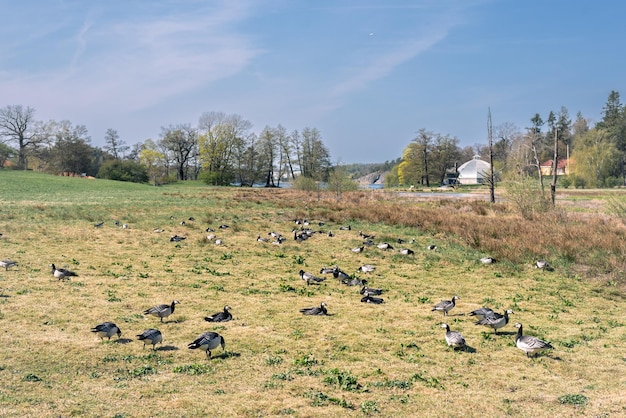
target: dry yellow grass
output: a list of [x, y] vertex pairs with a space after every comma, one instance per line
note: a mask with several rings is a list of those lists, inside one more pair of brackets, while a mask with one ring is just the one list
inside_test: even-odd
[[[620, 284], [574, 274], [579, 266], [559, 258], [554, 273], [531, 268], [532, 244], [525, 241], [542, 233], [514, 236], [524, 222], [505, 210], [477, 203], [417, 203], [412, 200], [389, 199], [389, 195], [361, 192], [343, 196], [343, 200], [282, 190], [217, 189], [180, 186], [95, 192], [91, 199], [71, 199], [72, 190], [34, 200], [2, 198], [0, 257], [15, 259], [20, 265], [0, 274], [0, 334], [0, 416], [124, 416], [131, 417], [215, 415], [232, 416], [548, 416], [620, 416], [626, 413], [623, 315], [626, 306]], [[510, 323], [497, 337], [488, 329], [474, 325], [468, 313], [485, 304], [497, 310], [514, 309], [511, 323], [523, 322], [525, 332], [551, 341], [556, 349], [530, 360], [514, 345], [515, 330]], [[374, 273], [357, 275], [384, 289], [385, 305], [361, 305], [358, 288], [348, 287], [329, 276], [321, 286], [306, 286], [298, 276], [300, 268], [317, 273], [321, 267], [336, 264], [353, 275], [364, 262], [378, 266]], [[467, 232], [479, 237], [481, 249], [491, 233], [502, 232], [492, 243], [503, 242], [520, 252], [517, 257], [489, 266], [476, 261], [487, 252], [471, 247], [462, 232], [473, 217], [494, 225]], [[296, 216], [327, 223], [319, 229], [334, 230], [334, 238], [319, 234], [300, 244], [290, 239], [281, 246], [256, 242], [256, 236], [276, 230], [288, 236]], [[433, 304], [456, 294], [462, 298], [444, 321], [464, 335], [471, 349], [466, 352], [446, 349], [441, 313], [430, 311]], [[362, 255], [348, 251], [361, 242], [358, 231], [375, 233], [377, 242], [405, 238], [416, 254], [409, 257], [368, 247]], [[226, 351], [214, 350], [212, 359], [186, 345], [208, 329], [218, 332], [226, 339]], [[141, 314], [144, 309], [176, 299], [182, 302], [165, 322]], [[153, 353], [134, 337], [151, 326], [163, 331], [164, 343]], [[118, 323], [124, 334], [103, 342], [89, 329], [106, 319]], [[603, 242], [608, 234], [619, 237], [619, 228], [592, 222], [587, 224], [588, 242]], [[76, 271], [80, 276], [64, 283], [53, 279], [48, 265], [53, 262]], [[221, 324], [209, 324], [202, 319], [229, 304], [235, 320]], [[321, 303], [327, 302], [330, 317], [303, 317], [297, 309]], [[220, 247], [203, 239], [210, 225], [225, 242]], [[618, 259], [615, 246], [597, 252]], [[188, 237], [179, 244], [168, 241], [174, 233]], [[350, 223], [352, 231], [338, 231], [338, 225]], [[114, 220], [130, 224], [127, 230], [113, 225]], [[436, 251], [425, 250], [430, 242], [439, 245]], [[100, 219], [106, 222], [100, 229], [93, 226]], [[161, 234], [152, 232], [155, 227], [167, 230]], [[227, 230], [216, 229], [221, 224], [231, 225]]]

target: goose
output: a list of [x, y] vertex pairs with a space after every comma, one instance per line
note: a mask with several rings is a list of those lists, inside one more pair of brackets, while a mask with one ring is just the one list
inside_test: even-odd
[[117, 325], [112, 322], [105, 322], [98, 325], [91, 329], [92, 332], [97, 333], [100, 338], [108, 337], [108, 341], [113, 335], [117, 334], [119, 339], [121, 337], [122, 333], [120, 329]]
[[378, 243], [377, 248], [378, 248], [382, 250], [393, 250], [393, 248], [390, 244], [386, 242], [383, 242], [379, 244]]
[[363, 246], [374, 246], [375, 244], [375, 242], [373, 240], [369, 239], [367, 240], [366, 240], [362, 242]]
[[504, 315], [494, 312], [490, 315], [485, 316], [484, 318], [480, 320], [475, 323], [477, 325], [482, 325], [493, 328], [496, 335], [498, 333], [498, 329], [503, 327], [508, 324], [509, 320], [509, 316], [508, 315], [513, 313], [513, 311], [509, 309], [509, 310], [505, 311]]
[[268, 238], [262, 237], [259, 235], [258, 234], [257, 239], [258, 242], [267, 243], [270, 241]]
[[313, 273], [307, 272], [303, 271], [305, 270], [300, 270], [299, 273], [301, 279], [305, 281], [307, 285], [314, 284], [318, 284], [324, 281], [326, 279], [315, 276]]
[[364, 264], [357, 269], [360, 271], [366, 273], [375, 271], [376, 267], [372, 265], [368, 264]]
[[437, 249], [437, 246], [433, 244], [429, 245], [428, 244], [427, 249], [433, 251]]
[[464, 338], [461, 333], [455, 331], [451, 331], [447, 323], [442, 323], [440, 327], [446, 329], [445, 337], [448, 347], [453, 347], [453, 349], [460, 348], [466, 349], [466, 342]]
[[457, 295], [453, 296], [451, 300], [444, 300], [440, 302], [435, 305], [434, 306], [431, 311], [443, 311], [445, 317], [446, 316], [447, 316], [449, 311], [455, 307], [455, 301], [460, 299]]
[[339, 230], [345, 231], [346, 230], [350, 231], [351, 229], [351, 225], [346, 225], [345, 226], [341, 226], [340, 225]]
[[472, 316], [476, 316], [479, 320], [492, 315], [495, 313], [491, 308], [486, 307], [482, 307], [473, 311], [468, 315]]
[[209, 241], [211, 241], [215, 239], [216, 237], [216, 235], [211, 233], [206, 236], [206, 240]]
[[173, 300], [171, 305], [165, 304], [160, 304], [148, 309], [143, 312], [146, 315], [152, 315], [160, 318], [160, 321], [163, 322], [163, 318], [169, 316], [174, 313], [176, 304], [180, 304], [179, 300]]
[[95, 226], [93, 227], [99, 228], [103, 226], [104, 224], [104, 222], [102, 221], [93, 225]]
[[552, 349], [554, 348], [551, 344], [536, 337], [532, 336], [523, 336], [523, 328], [521, 323], [517, 323], [514, 325], [518, 330], [515, 341], [518, 348], [526, 353], [527, 357], [536, 356], [540, 352], [546, 349]]
[[553, 268], [547, 261], [543, 260], [537, 260], [534, 267], [538, 269], [540, 269], [548, 271], [552, 271], [554, 270]]
[[188, 220], [191, 221], [195, 221], [195, 218], [193, 217], [189, 217]]
[[180, 222], [181, 227], [182, 226], [185, 226], [186, 224], [186, 223], [184, 220]]
[[155, 345], [162, 342], [162, 333], [157, 329], [147, 329], [141, 334], [136, 335], [140, 341], [144, 341], [144, 349], [147, 341], [149, 341], [152, 345], [152, 349], [155, 350]]
[[332, 231], [328, 231], [327, 234], [327, 236], [332, 238], [333, 237], [335, 236], [333, 232]]
[[364, 286], [367, 284], [367, 280], [363, 279], [355, 278], [348, 278], [342, 280], [342, 283], [348, 286]]
[[272, 231], [268, 233], [268, 235], [274, 238], [279, 238], [283, 236], [279, 233]]
[[164, 232], [164, 230], [160, 228], [153, 229], [153, 232], [156, 233], [160, 233]]
[[333, 272], [333, 277], [340, 280], [347, 280], [351, 278], [351, 276], [341, 270], [337, 267], [336, 267]]
[[294, 233], [294, 240], [297, 242], [302, 242], [306, 240], [310, 237], [309, 235], [301, 231], [301, 232], [294, 230], [293, 235]]
[[360, 253], [364, 251], [364, 246], [359, 246], [361, 247], [357, 247], [351, 248], [351, 251], [355, 253]]
[[361, 298], [361, 302], [364, 303], [380, 304], [384, 303], [384, 299], [371, 296], [369, 292], [365, 292], [363, 297]]
[[51, 272], [55, 278], [56, 277], [59, 280], [63, 280], [70, 277], [74, 277], [79, 276], [74, 272], [63, 268], [57, 269], [54, 263], [49, 266], [53, 267]]
[[405, 242], [405, 240], [401, 238], [398, 238], [396, 241], [396, 243], [400, 244], [404, 244]]
[[327, 315], [327, 310], [326, 306], [327, 306], [325, 302], [322, 302], [319, 307], [313, 307], [303, 308], [299, 310], [303, 315]]
[[125, 223], [126, 224], [122, 224], [121, 228], [124, 229], [128, 229], [129, 227], [129, 225]]
[[222, 245], [223, 244], [223, 240], [221, 239], [216, 239], [215, 241], [215, 245], [218, 246]]
[[192, 342], [188, 344], [188, 349], [198, 349], [202, 350], [206, 352], [207, 358], [211, 359], [211, 350], [215, 349], [221, 345], [223, 351], [225, 348], [225, 341], [223, 337], [219, 334], [214, 332], [205, 332], [198, 337]]
[[372, 239], [376, 236], [371, 234], [366, 234], [361, 231], [359, 231], [359, 236], [365, 239]]
[[186, 237], [175, 235], [170, 237], [170, 242], [179, 242], [186, 239]]
[[367, 286], [363, 286], [360, 291], [361, 294], [369, 293], [367, 294], [371, 295], [380, 295], [384, 292], [383, 291], [382, 289], [375, 288], [371, 288]]
[[0, 260], [0, 267], [4, 267], [6, 272], [9, 268], [17, 265], [17, 262], [10, 260]]
[[335, 270], [338, 267], [329, 267], [323, 266], [320, 271], [320, 274], [333, 274]]
[[215, 232], [215, 230], [210, 227], [207, 227], [205, 231], [206, 232]]
[[223, 311], [222, 311], [206, 317], [203, 319], [208, 322], [226, 322], [231, 320], [232, 318], [232, 314], [228, 311], [232, 308], [231, 307], [227, 305], [228, 306], [224, 306]]
[[496, 263], [496, 259], [492, 257], [484, 257], [480, 259], [480, 262], [483, 264], [491, 264]]
[[404, 248], [399, 250], [400, 254], [405, 255], [414, 255], [414, 251], [410, 249]]
[[226, 229], [230, 228], [230, 226], [226, 224], [223, 224], [219, 226], [219, 229]]

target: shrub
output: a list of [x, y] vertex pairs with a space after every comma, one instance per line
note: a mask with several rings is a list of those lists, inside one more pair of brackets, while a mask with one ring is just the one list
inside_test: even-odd
[[139, 183], [147, 183], [149, 179], [147, 171], [145, 167], [133, 161], [109, 160], [103, 163], [100, 168], [97, 175], [98, 178], [120, 181], [134, 182]]
[[528, 220], [536, 218], [538, 214], [546, 213], [551, 207], [548, 197], [543, 194], [536, 180], [530, 178], [526, 178], [518, 181], [513, 181], [508, 184], [506, 190], [506, 195], [508, 199], [522, 216]]
[[292, 183], [294, 189], [298, 190], [307, 191], [318, 191], [320, 187], [318, 182], [312, 178], [303, 176], [298, 176]]

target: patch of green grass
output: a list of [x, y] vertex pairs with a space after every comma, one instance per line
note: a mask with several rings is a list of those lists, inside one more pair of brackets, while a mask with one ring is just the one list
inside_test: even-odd
[[588, 403], [588, 399], [585, 395], [579, 394], [569, 394], [561, 396], [558, 399], [561, 404], [578, 405], [584, 405]]

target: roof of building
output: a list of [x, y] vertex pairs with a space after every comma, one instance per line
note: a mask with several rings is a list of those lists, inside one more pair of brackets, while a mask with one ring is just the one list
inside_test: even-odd
[[[559, 159], [557, 163], [557, 169], [564, 169], [570, 162], [569, 160], [565, 159]], [[549, 168], [551, 168], [553, 164], [553, 160], [547, 160], [540, 165], [540, 167]]]

